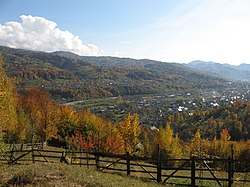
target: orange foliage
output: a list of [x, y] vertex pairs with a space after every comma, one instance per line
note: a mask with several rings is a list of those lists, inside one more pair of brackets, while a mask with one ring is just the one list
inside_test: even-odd
[[123, 152], [123, 143], [121, 139], [118, 135], [119, 134], [115, 134], [108, 136], [106, 139], [106, 144], [105, 151], [113, 153], [120, 154]]
[[31, 126], [33, 129], [38, 141], [46, 141], [52, 137], [56, 137], [57, 131], [56, 125], [55, 125], [58, 119], [59, 113], [58, 112], [59, 105], [50, 99], [49, 96], [48, 92], [46, 90], [38, 89], [29, 89], [25, 91], [25, 95], [21, 98], [21, 105], [25, 110], [28, 115], [29, 115]]

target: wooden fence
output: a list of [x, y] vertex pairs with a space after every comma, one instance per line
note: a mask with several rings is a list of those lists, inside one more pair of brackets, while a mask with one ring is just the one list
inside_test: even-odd
[[231, 186], [235, 183], [244, 186], [250, 186], [250, 159], [241, 160], [231, 159], [202, 159], [194, 157], [187, 159], [161, 159], [160, 156], [153, 158], [141, 157], [127, 154], [121, 155], [97, 152], [76, 152], [64, 150], [46, 150], [38, 148], [36, 149], [20, 149], [18, 150], [14, 149], [0, 153], [0, 162], [11, 164], [15, 164], [25, 162], [37, 162], [60, 163], [64, 163], [70, 165], [75, 165], [95, 168], [96, 170], [116, 173], [118, 172], [125, 173], [130, 176], [136, 176], [153, 180], [163, 183], [172, 183], [181, 185], [194, 186]]

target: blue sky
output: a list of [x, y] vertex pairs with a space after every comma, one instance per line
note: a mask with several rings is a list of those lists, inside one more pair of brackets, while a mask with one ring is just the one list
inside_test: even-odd
[[71, 1], [61, 0], [44, 0], [40, 1], [28, 0], [0, 0], [0, 45], [4, 45], [12, 47], [47, 51], [64, 50], [71, 51], [83, 55], [104, 55], [137, 58], [141, 59], [146, 58], [170, 62], [176, 62], [185, 63], [195, 60], [213, 61], [223, 63], [237, 64], [244, 63], [250, 63], [250, 0], [244, 0], [133, 0], [75, 0]]

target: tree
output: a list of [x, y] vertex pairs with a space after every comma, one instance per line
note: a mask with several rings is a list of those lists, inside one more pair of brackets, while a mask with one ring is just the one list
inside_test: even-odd
[[[153, 135], [151, 134], [150, 133], [150, 129], [148, 128], [143, 128], [142, 134], [141, 135], [141, 139], [143, 147], [143, 155], [146, 156], [151, 156], [152, 154], [152, 144], [150, 140], [153, 138], [151, 136]], [[149, 138], [151, 137], [151, 139]]]
[[75, 133], [75, 135], [70, 135], [72, 136], [67, 139], [67, 144], [70, 149], [75, 150], [79, 150], [88, 151], [92, 149], [92, 150], [97, 147], [98, 141], [98, 140], [94, 138], [95, 137], [91, 135], [91, 133], [87, 135], [85, 134]]
[[22, 106], [18, 106], [17, 111], [18, 121], [18, 125], [14, 132], [18, 141], [18, 142], [22, 143], [27, 142], [28, 138], [29, 140], [30, 131], [29, 133], [30, 127], [30, 119], [28, 114], [27, 114]]
[[156, 145], [158, 144], [160, 145], [160, 149], [164, 150], [169, 152], [173, 137], [173, 131], [169, 124], [167, 124], [165, 129], [161, 126], [159, 129], [159, 131], [155, 139], [155, 141], [154, 141]]
[[21, 99], [23, 109], [25, 110], [26, 114], [28, 114], [30, 120], [31, 134], [33, 136], [35, 135], [36, 140], [41, 141], [46, 141], [56, 136], [57, 130], [57, 129], [56, 125], [59, 120], [59, 105], [52, 101], [49, 97], [49, 95], [47, 91], [43, 89], [39, 89], [35, 88], [37, 89], [29, 89], [24, 92], [24, 94]]
[[120, 121], [119, 128], [119, 133], [123, 141], [124, 145], [124, 151], [127, 152], [132, 153], [134, 152], [139, 141], [140, 128], [139, 123], [139, 118], [138, 114], [131, 115], [130, 112], [121, 123]]
[[58, 131], [57, 132], [58, 138], [61, 142], [66, 144], [67, 140], [67, 138], [69, 138], [73, 135], [75, 135], [75, 130], [78, 128], [79, 124], [79, 119], [80, 121], [79, 115], [76, 114], [71, 107], [67, 106], [61, 106], [60, 108], [59, 119], [57, 123], [57, 127]]
[[12, 141], [12, 136], [13, 132], [17, 126], [17, 115], [16, 111], [17, 101], [17, 95], [14, 88], [12, 81], [8, 78], [3, 68], [3, 63], [2, 56], [0, 56], [0, 129], [1, 133], [5, 131], [6, 138], [8, 138], [8, 140]]
[[119, 137], [119, 133], [117, 131], [115, 132], [111, 135], [107, 136], [106, 140], [105, 149], [106, 152], [109, 152], [117, 154], [121, 154], [123, 151], [123, 142], [120, 136]]
[[[160, 127], [160, 128], [156, 137], [155, 136], [154, 145], [155, 149], [154, 150], [153, 156], [156, 156], [156, 148], [158, 145], [159, 144], [161, 152], [161, 157], [164, 158], [181, 158], [182, 154], [182, 147], [179, 142], [179, 138], [177, 133], [174, 137], [174, 135], [173, 131], [170, 125], [171, 124], [167, 124], [165, 129], [162, 127]], [[172, 164], [177, 164], [175, 163], [174, 163]]]
[[228, 130], [226, 129], [222, 129], [221, 133], [220, 134], [220, 139], [218, 145], [219, 147], [217, 148], [221, 151], [219, 151], [219, 156], [222, 158], [227, 158], [230, 154], [230, 143], [231, 145], [230, 141], [231, 137]]
[[191, 155], [201, 156], [201, 147], [202, 147], [201, 143], [202, 139], [201, 141], [201, 135], [200, 130], [199, 128], [196, 132], [191, 144]]
[[228, 142], [231, 138], [231, 137], [228, 130], [226, 129], [222, 129], [221, 133], [220, 134], [220, 141], [223, 143], [228, 143]]
[[[178, 158], [176, 159], [181, 158], [182, 158], [183, 153], [183, 149], [180, 143], [179, 137], [178, 134], [176, 134], [172, 141], [172, 148], [171, 155], [169, 155], [173, 158]], [[175, 165], [178, 164], [180, 163], [175, 163]]]

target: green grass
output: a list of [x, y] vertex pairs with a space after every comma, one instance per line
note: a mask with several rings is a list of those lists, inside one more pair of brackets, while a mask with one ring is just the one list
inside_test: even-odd
[[130, 186], [147, 187], [151, 186], [154, 187], [159, 187], [163, 185], [152, 182], [144, 181], [138, 178], [123, 176], [116, 174], [112, 174], [95, 171], [91, 169], [87, 169], [86, 167], [80, 167], [62, 164], [41, 163], [37, 163], [33, 164], [30, 163], [26, 165], [14, 165], [10, 166], [5, 164], [0, 164], [0, 184], [3, 186], [12, 185], [25, 186], [23, 185], [30, 186], [75, 186], [98, 187], [126, 187]]
[[[30, 186], [112, 186], [117, 186], [121, 187], [126, 186], [163, 186], [163, 185], [143, 180], [142, 178], [153, 178], [147, 173], [130, 172], [132, 177], [126, 177], [126, 171], [121, 172], [108, 170], [105, 169], [104, 172], [95, 171], [96, 167], [91, 165], [88, 170], [87, 166], [72, 165], [68, 165], [64, 163], [59, 163], [60, 161], [61, 153], [45, 153], [41, 151], [40, 154], [52, 156], [57, 156], [60, 158], [45, 158], [50, 162], [58, 162], [56, 163], [42, 163], [37, 161], [45, 161], [44, 157], [36, 157], [36, 163], [32, 165], [31, 158], [31, 153], [25, 156], [14, 165], [0, 164], [0, 186], [5, 186], [9, 184], [17, 184], [21, 185], [26, 183]], [[188, 178], [171, 178], [166, 182], [173, 184], [190, 184], [190, 178], [191, 174], [190, 171], [182, 171], [178, 170], [174, 176], [187, 176]], [[216, 181], [206, 180], [201, 181], [197, 179], [195, 184], [203, 186], [219, 186]], [[135, 170], [139, 171], [144, 170], [137, 164], [152, 165], [147, 163], [131, 161], [131, 166], [131, 170]], [[250, 180], [250, 175], [247, 173], [235, 173], [234, 179], [244, 180], [245, 179]], [[209, 171], [202, 171], [204, 172], [196, 171], [196, 177], [205, 177], [214, 178]], [[223, 171], [214, 171], [215, 177], [227, 179], [227, 173]], [[99, 159], [109, 161], [109, 163], [100, 162], [102, 166], [107, 166], [118, 159], [102, 158]], [[249, 186], [249, 183], [245, 183], [238, 181], [236, 181], [233, 186], [238, 187], [245, 187]], [[115, 163], [109, 168], [126, 169], [126, 165]], [[72, 164], [86, 164], [87, 160], [72, 159]], [[175, 170], [162, 170], [162, 175], [169, 175]], [[64, 149], [47, 146], [46, 149], [51, 150], [65, 151]], [[156, 172], [155, 168], [143, 167], [148, 171], [152, 171]], [[95, 160], [89, 160], [89, 164], [95, 164]], [[16, 158], [24, 153], [18, 153], [14, 155]], [[74, 156], [86, 156], [86, 154], [81, 154], [79, 153]], [[227, 182], [220, 182], [224, 185], [227, 185]], [[156, 173], [151, 173], [155, 177], [156, 179]], [[39, 153], [35, 151], [35, 156]], [[124, 160], [119, 162], [126, 163]], [[163, 181], [166, 177], [162, 177]], [[68, 158], [71, 158], [70, 153]]]

